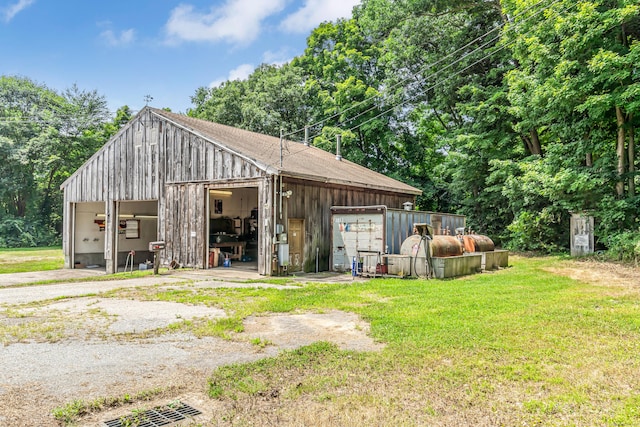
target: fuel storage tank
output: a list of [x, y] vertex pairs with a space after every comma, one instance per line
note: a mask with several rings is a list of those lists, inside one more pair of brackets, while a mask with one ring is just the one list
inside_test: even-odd
[[488, 236], [475, 234], [469, 234], [465, 235], [461, 235], [464, 243], [464, 248], [465, 252], [490, 252], [495, 250], [495, 244]]
[[427, 257], [426, 247], [428, 247], [429, 253], [429, 257], [438, 257], [459, 256], [463, 255], [464, 249], [462, 244], [459, 239], [453, 236], [437, 235], [428, 241], [420, 235], [413, 235], [405, 239], [400, 250], [400, 255], [409, 255], [413, 257]]

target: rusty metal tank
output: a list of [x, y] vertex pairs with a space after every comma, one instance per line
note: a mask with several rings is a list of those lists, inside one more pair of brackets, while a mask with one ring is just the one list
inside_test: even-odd
[[488, 236], [482, 235], [472, 234], [467, 235], [463, 235], [464, 248], [465, 252], [491, 252], [495, 250], [495, 244]]
[[[458, 256], [463, 255], [463, 244], [454, 236], [437, 235], [429, 242], [430, 256], [433, 257], [441, 257]], [[425, 247], [425, 243], [420, 235], [412, 235], [403, 241], [400, 251], [401, 255], [408, 255], [414, 257], [426, 257]]]
[[444, 235], [436, 235], [431, 242], [431, 257], [440, 257], [459, 256], [463, 255], [464, 250], [462, 243], [459, 239], [454, 236]]

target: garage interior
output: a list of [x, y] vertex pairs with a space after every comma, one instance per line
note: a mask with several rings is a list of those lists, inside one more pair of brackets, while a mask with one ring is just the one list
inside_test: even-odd
[[[134, 269], [140, 268], [140, 264], [146, 264], [153, 261], [153, 255], [148, 249], [149, 242], [156, 241], [158, 234], [157, 201], [138, 201], [134, 202], [120, 202], [118, 212], [118, 238], [114, 240], [116, 247], [118, 271], [124, 271], [128, 261]], [[74, 268], [104, 268], [105, 256], [105, 215], [104, 203], [99, 202], [79, 203], [75, 204], [73, 250], [73, 262]]]
[[243, 187], [239, 188], [209, 189], [209, 220], [208, 241], [209, 255], [207, 264], [208, 268], [213, 268], [225, 266], [234, 266], [257, 270], [258, 240], [258, 187]]

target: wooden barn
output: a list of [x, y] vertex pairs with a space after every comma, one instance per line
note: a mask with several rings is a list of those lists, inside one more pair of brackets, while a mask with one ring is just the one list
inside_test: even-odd
[[164, 241], [166, 246], [158, 253], [161, 265], [177, 265], [202, 269], [217, 266], [224, 257], [255, 266], [260, 274], [271, 275], [283, 270], [300, 271], [328, 270], [331, 247], [331, 206], [384, 205], [399, 209], [406, 202], [413, 202], [420, 190], [343, 159], [339, 156], [308, 145], [268, 136], [152, 108], [145, 107], [61, 186], [64, 193], [64, 224], [63, 247], [66, 268], [105, 265], [107, 273], [114, 273], [129, 261], [136, 266], [154, 258], [149, 251], [149, 241]]

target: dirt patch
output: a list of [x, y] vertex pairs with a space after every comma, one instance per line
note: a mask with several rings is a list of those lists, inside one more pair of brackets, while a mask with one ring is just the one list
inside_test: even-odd
[[640, 268], [636, 267], [612, 263], [602, 262], [594, 260], [582, 260], [580, 261], [565, 261], [554, 267], [545, 268], [544, 270], [555, 274], [567, 277], [597, 286], [606, 287], [611, 289], [612, 294], [621, 295], [636, 295], [640, 294]]
[[272, 343], [281, 348], [294, 348], [306, 345], [319, 341], [327, 341], [335, 343], [342, 349], [361, 351], [375, 351], [383, 349], [383, 345], [374, 341], [368, 334], [370, 326], [355, 314], [338, 311], [332, 311], [324, 314], [312, 313], [289, 315], [251, 316], [244, 321], [245, 331], [243, 335], [253, 338], [258, 338]]

